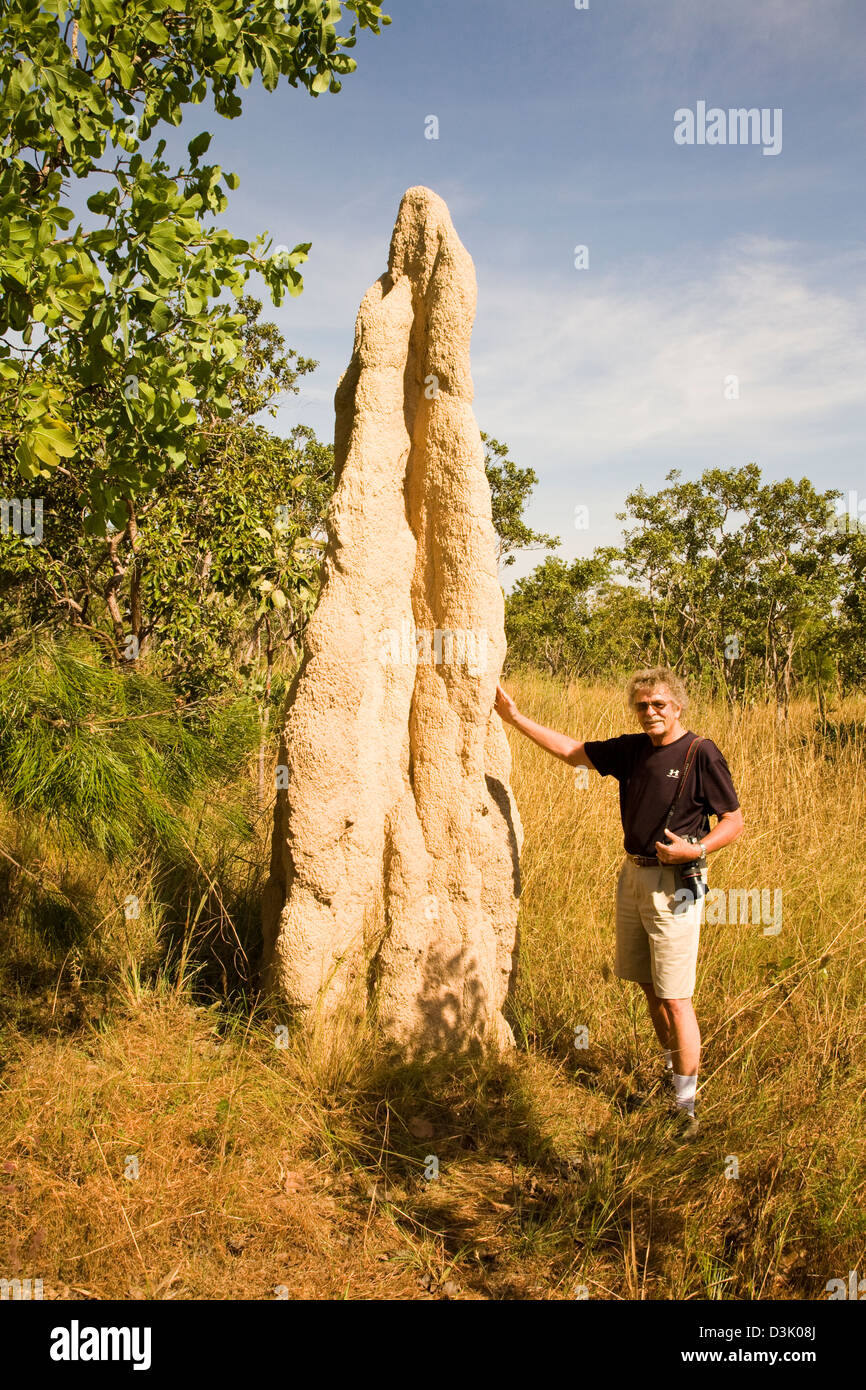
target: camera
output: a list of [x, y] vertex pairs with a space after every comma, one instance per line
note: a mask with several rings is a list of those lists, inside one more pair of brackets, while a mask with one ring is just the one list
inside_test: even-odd
[[[707, 887], [703, 874], [707, 864], [706, 854], [702, 853], [701, 858], [685, 863], [676, 865], [676, 875], [677, 887], [691, 893], [693, 902], [699, 901], [706, 895]], [[693, 835], [682, 836], [687, 842], [694, 844], [700, 844], [699, 838]]]

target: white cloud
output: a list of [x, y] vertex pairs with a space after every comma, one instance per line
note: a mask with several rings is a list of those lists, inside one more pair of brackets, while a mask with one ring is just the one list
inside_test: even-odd
[[[492, 431], [508, 439], [538, 440], [540, 458], [555, 456], [588, 467], [611, 464], [628, 452], [664, 445], [699, 449], [742, 446], [751, 459], [769, 436], [795, 456], [803, 446], [803, 424], [831, 428], [838, 413], [861, 405], [866, 368], [862, 257], [852, 257], [845, 292], [821, 282], [826, 268], [809, 263], [812, 253], [791, 243], [745, 237], [689, 264], [689, 274], [672, 274], [669, 259], [647, 259], [629, 278], [612, 276], [594, 282], [591, 271], [574, 271], [574, 287], [564, 294], [561, 283], [484, 285], [473, 357], [477, 411]], [[725, 400], [725, 379], [733, 374], [739, 379], [739, 400]], [[846, 268], [837, 260], [833, 268], [841, 281]]]

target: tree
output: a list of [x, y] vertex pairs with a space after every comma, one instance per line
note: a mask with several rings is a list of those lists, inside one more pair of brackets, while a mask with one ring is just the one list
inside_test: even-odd
[[553, 675], [564, 673], [572, 676], [585, 674], [593, 664], [592, 603], [594, 592], [609, 579], [610, 560], [605, 552], [598, 552], [592, 558], [575, 560], [570, 565], [559, 557], [549, 557], [528, 576], [518, 581], [506, 599], [505, 622], [509, 661], [543, 666]]
[[786, 713], [798, 660], [807, 668], [812, 650], [821, 645], [836, 619], [834, 611], [840, 595], [842, 542], [827, 520], [837, 491], [818, 492], [808, 479], [762, 483], [757, 465], [751, 463], [737, 470], [707, 469], [698, 481], [682, 483], [676, 469], [666, 476], [670, 486], [651, 496], [641, 487], [627, 497], [627, 517], [639, 523], [626, 534], [621, 571], [647, 594], [661, 660], [738, 695], [744, 694], [750, 682], [775, 695], [781, 712]]
[[[161, 123], [179, 126], [184, 108], [212, 94], [217, 114], [233, 119], [243, 111], [238, 87], [248, 87], [257, 72], [270, 92], [282, 77], [316, 95], [340, 90], [341, 77], [357, 66], [345, 50], [355, 45], [357, 24], [378, 33], [390, 20], [372, 0], [75, 0], [1, 0], [0, 125], [4, 152], [0, 168], [0, 429], [25, 482], [65, 475], [88, 500], [87, 528], [95, 535], [127, 524], [129, 504], [153, 490], [167, 471], [202, 461], [199, 419], [231, 415], [230, 381], [240, 369], [243, 317], [219, 299], [224, 293], [240, 296], [252, 271], [262, 274], [275, 304], [303, 287], [299, 267], [310, 245], [274, 249], [265, 235], [250, 243], [204, 221], [224, 213], [238, 177], [202, 160], [212, 136], [203, 131], [188, 143], [188, 162], [173, 170], [164, 158], [165, 139], [146, 158], [141, 146]], [[86, 200], [95, 226], [73, 225], [69, 183], [96, 175], [104, 184]], [[356, 16], [347, 36], [336, 34], [344, 9]]]
[[859, 529], [843, 531], [831, 520], [836, 490], [818, 491], [808, 479], [764, 483], [753, 462], [736, 470], [707, 469], [698, 480], [683, 482], [677, 470], [667, 474], [667, 486], [652, 494], [642, 486], [628, 495], [621, 519], [630, 521], [622, 548], [602, 547], [571, 566], [551, 558], [518, 583], [505, 602], [509, 656], [560, 672], [608, 677], [634, 665], [669, 663], [693, 681], [740, 699], [756, 694], [774, 698], [785, 716], [796, 682], [822, 682], [834, 667], [846, 682], [862, 679], [864, 639], [863, 575], [866, 570], [866, 545]]
[[560, 539], [532, 531], [521, 519], [529, 494], [538, 482], [537, 476], [531, 468], [521, 469], [508, 458], [508, 446], [482, 432], [481, 438], [485, 446], [485, 470], [491, 490], [493, 523], [498, 537], [497, 563], [507, 566], [515, 562], [515, 551], [540, 546], [554, 548], [559, 545]]
[[[72, 479], [58, 472], [44, 484], [44, 535], [37, 545], [24, 535], [6, 535], [0, 555], [0, 638], [41, 623], [54, 628], [67, 624], [87, 630], [116, 663], [140, 661], [153, 652], [152, 665], [189, 697], [219, 690], [235, 679], [237, 666], [267, 701], [275, 652], [285, 643], [293, 655], [317, 588], [325, 509], [333, 488], [333, 451], [301, 425], [286, 440], [272, 435], [254, 419], [265, 411], [275, 414], [278, 395], [297, 391], [296, 381], [317, 364], [286, 349], [275, 325], [259, 322], [261, 302], [244, 296], [239, 305], [244, 320], [242, 368], [232, 380], [232, 417], [203, 419], [200, 461], [166, 475], [149, 493], [127, 504], [126, 524], [101, 537], [88, 535], [82, 525], [83, 498]], [[15, 466], [8, 452], [0, 462], [0, 486], [8, 490]]]
[[845, 563], [839, 625], [835, 634], [835, 654], [838, 665], [845, 679], [853, 684], [863, 685], [866, 680], [866, 533], [858, 529], [846, 535], [843, 544]]

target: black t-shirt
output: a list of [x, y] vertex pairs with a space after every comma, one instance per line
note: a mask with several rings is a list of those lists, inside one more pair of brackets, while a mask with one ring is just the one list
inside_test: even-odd
[[[688, 749], [697, 735], [688, 731], [672, 743], [655, 747], [646, 733], [629, 734], [606, 740], [585, 742], [585, 751], [595, 769], [603, 776], [615, 776], [619, 782], [620, 810], [624, 833], [624, 848], [629, 853], [656, 858], [656, 841], [670, 844], [663, 832], [664, 823], [674, 798]], [[719, 815], [739, 808], [739, 803], [727, 763], [719, 748], [710, 739], [704, 739], [697, 750], [687, 783], [681, 794], [669, 829], [679, 836], [697, 835], [701, 840], [709, 831], [709, 814]]]

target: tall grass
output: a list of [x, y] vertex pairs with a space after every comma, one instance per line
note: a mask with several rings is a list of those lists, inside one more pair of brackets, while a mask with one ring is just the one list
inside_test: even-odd
[[176, 979], [199, 967], [190, 959], [193, 940], [200, 955], [209, 938], [220, 948], [205, 953], [210, 971], [227, 987], [229, 970], [236, 981], [251, 974], [235, 920], [248, 935], [258, 914], [258, 861], [243, 866], [244, 847], [255, 836], [248, 773], [258, 742], [258, 718], [252, 701], [215, 699], [187, 706], [169, 685], [145, 673], [105, 666], [85, 639], [41, 637], [20, 643], [0, 676], [0, 914], [7, 993], [22, 1003], [37, 981], [58, 971], [94, 982], [121, 974], [134, 994], [157, 970]]
[[193, 713], [169, 686], [151, 676], [100, 664], [86, 640], [36, 638], [4, 667], [0, 680], [0, 789], [13, 810], [23, 816], [39, 815], [70, 849], [97, 849], [109, 860], [131, 852], [143, 842], [177, 848], [180, 811], [198, 786], [227, 778], [236, 771], [255, 744], [255, 712], [252, 704], [241, 701], [203, 703]]

